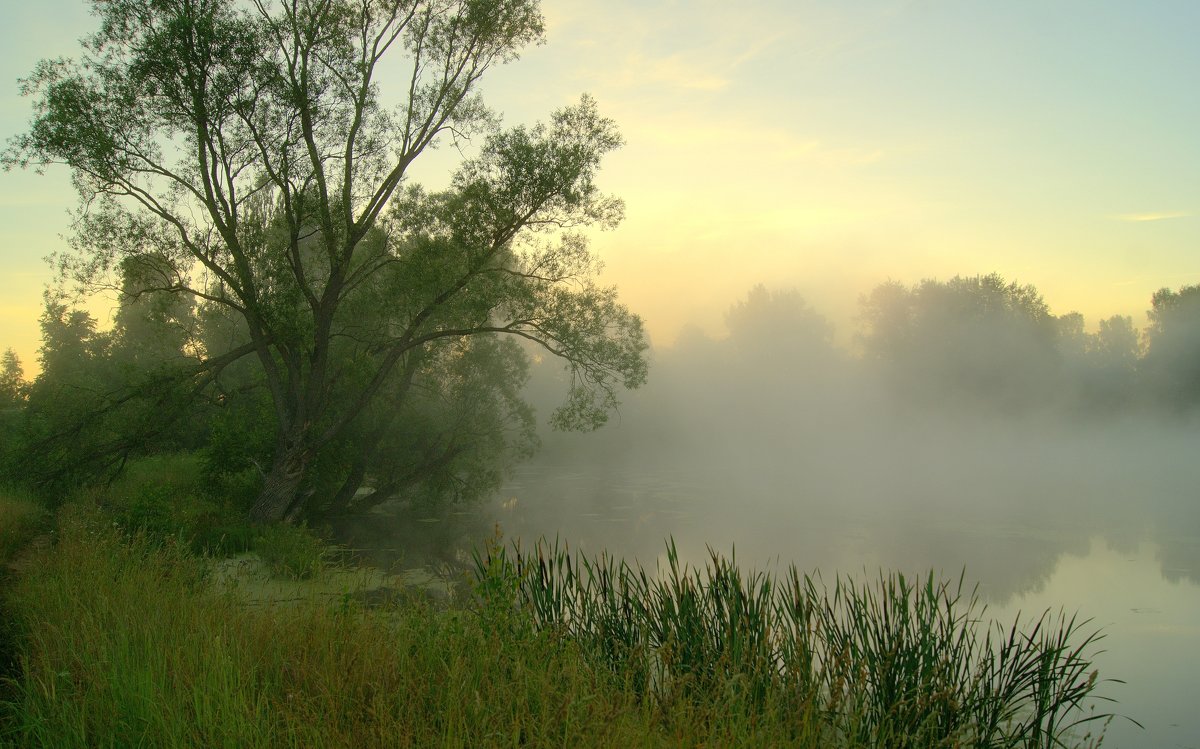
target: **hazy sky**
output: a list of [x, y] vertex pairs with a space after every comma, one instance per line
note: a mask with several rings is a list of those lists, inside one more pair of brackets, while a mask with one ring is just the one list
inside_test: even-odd
[[[1140, 327], [1154, 289], [1200, 282], [1200, 44], [1200, 4], [1192, 0], [921, 0], [688, 2], [545, 0], [549, 42], [491, 76], [484, 92], [509, 123], [531, 122], [588, 91], [620, 125], [628, 144], [605, 164], [601, 185], [627, 202], [627, 221], [616, 231], [598, 235], [593, 242], [606, 262], [605, 280], [618, 285], [626, 302], [645, 317], [653, 341], [668, 344], [689, 320], [719, 336], [724, 311], [756, 282], [794, 287], [845, 330], [854, 320], [858, 296], [880, 282], [993, 272], [1039, 287], [1056, 314], [1078, 309], [1091, 321], [1115, 313], [1132, 315]], [[34, 366], [42, 287], [51, 275], [42, 258], [60, 246], [74, 196], [65, 170], [46, 174], [0, 173], [0, 228], [5, 262], [0, 280], [0, 347], [14, 346], [29, 369]], [[7, 138], [25, 127], [31, 110], [15, 84], [41, 57], [74, 54], [77, 39], [93, 26], [85, 5], [74, 0], [0, 1], [0, 133]], [[417, 173], [435, 182], [449, 159], [438, 152]]]

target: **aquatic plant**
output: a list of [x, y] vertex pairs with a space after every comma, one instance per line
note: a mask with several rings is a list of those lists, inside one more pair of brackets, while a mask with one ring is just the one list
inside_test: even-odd
[[827, 740], [836, 745], [887, 746], [1055, 747], [1088, 740], [1079, 733], [1093, 721], [1107, 721], [1112, 715], [1096, 711], [1098, 675], [1091, 662], [1102, 635], [1085, 620], [1050, 611], [1006, 626], [988, 620], [976, 591], [964, 592], [964, 577], [943, 581], [931, 574], [917, 581], [898, 573], [883, 573], [868, 583], [840, 576], [831, 585], [792, 566], [779, 575], [763, 571], [745, 572], [712, 549], [703, 568], [681, 564], [673, 540], [667, 544], [666, 565], [654, 573], [603, 554], [594, 559], [572, 554], [557, 542], [538, 542], [530, 552], [493, 543], [473, 559], [484, 612], [523, 611], [526, 617], [512, 617], [540, 631], [560, 632], [653, 702], [664, 705], [736, 691], [740, 701], [752, 705], [789, 705], [808, 726], [816, 715]]

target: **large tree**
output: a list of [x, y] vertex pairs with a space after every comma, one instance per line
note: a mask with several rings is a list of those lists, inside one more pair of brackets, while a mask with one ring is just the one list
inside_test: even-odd
[[[151, 256], [142, 290], [183, 294], [224, 308], [237, 318], [245, 341], [226, 349], [189, 343], [199, 385], [242, 356], [255, 356], [271, 399], [275, 425], [272, 461], [251, 517], [271, 521], [301, 516], [310, 493], [300, 490], [320, 451], [356, 428], [381, 394], [399, 394], [440, 344], [477, 335], [503, 333], [531, 338], [568, 362], [575, 386], [554, 419], [562, 427], [593, 427], [602, 424], [620, 386], [637, 387], [646, 377], [641, 321], [594, 281], [595, 262], [574, 227], [618, 222], [622, 204], [599, 193], [593, 180], [602, 157], [621, 143], [614, 126], [589, 99], [555, 113], [549, 124], [501, 131], [476, 92], [484, 74], [542, 37], [543, 24], [536, 0], [168, 0], [92, 0], [101, 29], [85, 41], [78, 61], [43, 60], [23, 85], [36, 104], [30, 131], [9, 143], [5, 165], [69, 165], [82, 200], [72, 253], [63, 266], [88, 289], [114, 281], [124, 259]], [[430, 194], [406, 183], [411, 163], [440, 141], [483, 136], [477, 155], [464, 160], [445, 191]], [[390, 83], [399, 102], [387, 104], [377, 74], [400, 65], [404, 72]]]

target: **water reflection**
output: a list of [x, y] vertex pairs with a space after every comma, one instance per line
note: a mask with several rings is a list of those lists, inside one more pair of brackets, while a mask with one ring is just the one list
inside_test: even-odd
[[[811, 434], [776, 435], [768, 450], [761, 440], [739, 440], [731, 431], [657, 441], [619, 424], [609, 434], [562, 438], [516, 474], [492, 502], [471, 510], [449, 509], [438, 515], [411, 509], [390, 522], [377, 515], [358, 531], [359, 546], [404, 550], [404, 565], [453, 564], [497, 526], [508, 539], [559, 538], [572, 549], [595, 555], [604, 550], [653, 568], [672, 536], [683, 560], [703, 564], [709, 545], [749, 568], [793, 564], [806, 571], [873, 576], [879, 568], [923, 575], [931, 570], [956, 577], [962, 572], [998, 616], [1063, 608], [1091, 618], [1108, 633], [1101, 674], [1128, 681], [1108, 687], [1120, 710], [1147, 724], [1144, 733], [1127, 724], [1114, 724], [1104, 746], [1200, 746], [1200, 715], [1193, 710], [1200, 672], [1200, 513], [1194, 488], [1200, 485], [1199, 436], [1183, 428], [1130, 424], [1080, 432], [957, 426], [954, 430], [906, 425], [901, 428], [844, 430], [813, 439]], [[393, 564], [396, 554], [379, 551], [378, 564]]]
[[714, 476], [703, 482], [693, 473], [638, 474], [631, 465], [620, 473], [601, 468], [560, 470], [543, 464], [523, 469], [486, 512], [508, 536], [528, 539], [559, 536], [585, 552], [603, 549], [630, 558], [655, 559], [668, 536], [674, 538], [686, 560], [703, 561], [708, 544], [725, 553], [732, 551], [747, 565], [762, 566], [782, 561], [807, 569], [868, 570], [879, 568], [956, 573], [964, 568], [989, 601], [999, 603], [1044, 584], [1062, 553], [1085, 554], [1093, 537], [1100, 536], [1119, 549], [1133, 549], [1141, 539], [1152, 538], [1159, 544], [1161, 572], [1169, 579], [1195, 581], [1200, 564], [1200, 547], [1185, 514], [1148, 506], [1084, 511], [1061, 502], [1028, 514], [1000, 502], [951, 503], [934, 496], [884, 503], [854, 502], [844, 495], [835, 501], [816, 501], [798, 498], [782, 502], [775, 486], [746, 487]]
[[1019, 611], [1032, 612], [1062, 608], [1087, 614], [1105, 632], [1104, 651], [1096, 660], [1102, 675], [1117, 676], [1127, 683], [1106, 685], [1104, 693], [1118, 700], [1118, 712], [1137, 718], [1146, 728], [1142, 730], [1126, 721], [1113, 721], [1104, 745], [1120, 747], [1200, 747], [1200, 717], [1196, 713], [1196, 691], [1200, 669], [1200, 587], [1194, 580], [1165, 574], [1163, 548], [1146, 538], [1129, 547], [1112, 544], [1104, 538], [1094, 537], [1083, 551], [1062, 553], [1053, 570], [1036, 589], [1015, 597], [1005, 605], [991, 609], [994, 615], [1008, 621]]
[[[1093, 441], [1047, 453], [1047, 445], [1010, 447], [1004, 462], [957, 460], [952, 466], [919, 457], [920, 449], [850, 471], [757, 461], [753, 455], [724, 454], [721, 462], [704, 465], [643, 461], [636, 455], [601, 463], [552, 456], [521, 470], [484, 514], [512, 538], [558, 537], [586, 554], [605, 550], [653, 567], [670, 535], [684, 560], [703, 564], [708, 544], [727, 555], [732, 550], [744, 567], [794, 564], [805, 570], [871, 576], [880, 568], [919, 574], [932, 570], [955, 576], [964, 571], [999, 620], [1010, 620], [1017, 611], [1068, 610], [1090, 618], [1108, 634], [1098, 665], [1105, 676], [1122, 678], [1126, 685], [1109, 684], [1103, 693], [1119, 700], [1118, 710], [1146, 724], [1144, 732], [1126, 721], [1111, 726], [1104, 746], [1200, 746], [1200, 717], [1193, 710], [1200, 663], [1200, 537], [1194, 495], [1197, 467], [1177, 453], [1131, 467], [1118, 443], [1104, 450]], [[1038, 458], [1022, 463], [1022, 449]]]

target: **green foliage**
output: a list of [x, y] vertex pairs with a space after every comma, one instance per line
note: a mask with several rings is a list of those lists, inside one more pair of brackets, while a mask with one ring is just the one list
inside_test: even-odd
[[7, 349], [0, 361], [0, 480], [15, 481], [16, 477], [15, 464], [19, 458], [22, 447], [22, 423], [28, 395], [28, 384], [25, 380], [20, 360], [12, 349]]
[[243, 509], [230, 502], [205, 481], [202, 460], [196, 454], [170, 454], [137, 459], [130, 462], [120, 477], [106, 487], [89, 491], [85, 495], [94, 503], [106, 509], [116, 525], [128, 533], [163, 542], [170, 540], [187, 545], [197, 551], [221, 556], [248, 551], [257, 535], [256, 529], [245, 520]]
[[[125, 374], [145, 371], [150, 358], [176, 386], [150, 402], [178, 417], [193, 417], [187, 395], [210, 393], [220, 409], [233, 393], [222, 376], [252, 353], [255, 373], [229, 372], [230, 379], [263, 389], [271, 404], [270, 469], [250, 513], [259, 520], [291, 519], [346, 500], [363, 480], [364, 462], [387, 465], [377, 447], [392, 438], [395, 415], [368, 413], [400, 406], [416, 386], [445, 374], [441, 347], [469, 337], [507, 334], [533, 340], [568, 363], [575, 385], [554, 423], [571, 428], [599, 427], [616, 404], [615, 391], [646, 379], [642, 322], [593, 281], [598, 267], [576, 227], [616, 225], [623, 213], [620, 201], [601, 194], [594, 183], [600, 161], [622, 143], [615, 126], [588, 98], [554, 113], [547, 124], [502, 130], [475, 93], [482, 75], [542, 38], [543, 20], [534, 0], [492, 0], [447, 5], [433, 0], [379, 7], [341, 0], [313, 5], [124, 1], [94, 3], [101, 29], [84, 41], [81, 59], [44, 61], [23, 84], [36, 109], [28, 132], [11, 140], [2, 160], [8, 166], [68, 165], [84, 202], [71, 252], [60, 259], [65, 279], [87, 290], [120, 285], [123, 303], [115, 334], [141, 345], [113, 345], [109, 358]], [[504, 392], [518, 374], [490, 389], [479, 371], [471, 394], [498, 401], [444, 443], [422, 483], [433, 487], [467, 475], [466, 487], [495, 483], [488, 456], [497, 452], [494, 438], [462, 447], [477, 424], [490, 434], [525, 430], [526, 416]], [[402, 192], [410, 164], [442, 138], [484, 134], [479, 155], [462, 163], [443, 193]], [[129, 447], [131, 428], [146, 426], [137, 413], [106, 427], [101, 454]], [[403, 86], [384, 88], [375, 77], [394, 59], [409, 70]], [[219, 324], [221, 336], [190, 326], [195, 298], [206, 300], [199, 319]], [[188, 447], [203, 430], [187, 419], [177, 434]], [[378, 98], [384, 89], [408, 94], [397, 106]]]
[[46, 513], [42, 505], [25, 492], [11, 489], [0, 489], [0, 564], [6, 562], [30, 540], [45, 523]]
[[42, 320], [41, 373], [24, 391], [19, 413], [4, 426], [14, 437], [4, 453], [9, 475], [53, 502], [81, 486], [102, 483], [114, 477], [130, 457], [193, 448], [201, 439], [202, 431], [195, 406], [193, 385], [183, 373], [189, 368], [177, 335], [173, 339], [155, 320], [147, 298], [127, 295], [112, 332], [98, 332], [96, 320], [86, 311], [70, 308], [48, 293]]
[[271, 525], [263, 528], [254, 540], [253, 549], [263, 560], [274, 575], [298, 580], [309, 579], [319, 574], [326, 564], [328, 553], [328, 546], [307, 528], [299, 526], [279, 525]]
[[13, 349], [6, 349], [0, 362], [0, 413], [7, 413], [22, 406], [27, 395], [27, 384], [24, 378], [23, 368], [18, 357]]
[[247, 511], [261, 490], [263, 473], [260, 466], [269, 460], [274, 430], [274, 421], [269, 402], [262, 390], [221, 397], [221, 402], [211, 410], [208, 425], [208, 439], [202, 451], [202, 476], [211, 493], [243, 511]]

